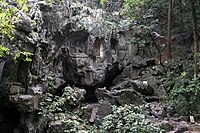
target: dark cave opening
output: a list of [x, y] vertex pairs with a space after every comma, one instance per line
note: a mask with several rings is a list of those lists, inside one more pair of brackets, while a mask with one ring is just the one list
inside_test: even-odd
[[85, 98], [84, 102], [89, 103], [97, 103], [98, 101], [97, 97], [95, 91], [96, 93], [96, 88], [90, 87], [85, 89], [86, 91]]
[[16, 133], [14, 132], [20, 133], [24, 133], [22, 132], [23, 130], [20, 131], [19, 123], [20, 123], [21, 114], [17, 109], [17, 107], [10, 105], [8, 107], [4, 106], [1, 106], [0, 111], [0, 133]]
[[115, 64], [114, 63], [112, 68], [113, 69], [107, 70], [105, 77], [104, 86], [108, 89], [112, 86], [113, 80], [119, 75], [121, 75], [125, 67], [119, 66], [121, 65], [117, 62]]

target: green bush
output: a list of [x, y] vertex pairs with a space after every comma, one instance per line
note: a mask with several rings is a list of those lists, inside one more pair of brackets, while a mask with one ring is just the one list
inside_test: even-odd
[[[40, 102], [39, 113], [43, 119], [46, 119], [46, 122], [44, 123], [48, 123], [46, 128], [48, 133], [54, 133], [56, 129], [54, 129], [54, 125], [50, 124], [53, 122], [58, 122], [62, 124], [59, 125], [59, 132], [71, 133], [75, 133], [79, 132], [82, 133], [90, 130], [90, 126], [91, 125], [87, 124], [86, 120], [83, 120], [80, 115], [82, 110], [79, 108], [75, 109], [74, 107], [76, 106], [76, 107], [80, 104], [81, 92], [82, 94], [81, 90], [75, 87], [72, 87], [74, 88], [68, 86], [64, 88], [64, 91], [62, 96], [53, 96], [52, 94], [48, 93], [44, 94], [44, 98], [43, 96], [44, 101], [42, 102]], [[42, 124], [38, 124], [38, 128], [40, 128]]]
[[198, 80], [192, 80], [187, 83], [183, 84], [179, 86], [175, 86], [171, 93], [170, 97], [173, 102], [173, 104], [175, 104], [177, 109], [179, 112], [180, 113], [185, 115], [194, 114], [199, 114], [200, 112], [200, 107], [198, 102], [200, 101], [200, 96], [199, 98], [200, 92], [200, 79], [196, 79]]
[[147, 113], [148, 115], [147, 106], [145, 106], [125, 105], [126, 106], [121, 106], [119, 107], [113, 106], [113, 112], [112, 114], [107, 116], [104, 120], [101, 127], [100, 128], [102, 132], [107, 132], [120, 133], [118, 132], [127, 133], [157, 133], [161, 132], [161, 129], [157, 126], [153, 124], [151, 124], [146, 118]]

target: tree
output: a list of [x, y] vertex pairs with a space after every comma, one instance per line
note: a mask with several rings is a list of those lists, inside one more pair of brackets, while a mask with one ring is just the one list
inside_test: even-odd
[[168, 32], [167, 47], [167, 54], [169, 60], [171, 57], [171, 33], [172, 25], [171, 27], [172, 19], [172, 0], [169, 0], [169, 4], [168, 15]]
[[195, 2], [194, 0], [190, 0], [191, 4], [192, 16], [193, 27], [194, 43], [194, 79], [197, 79], [198, 75], [198, 68], [199, 70], [198, 61], [198, 53], [199, 45], [198, 47], [199, 43], [198, 33], [197, 26], [198, 28], [197, 20], [197, 16], [196, 11]]
[[[141, 15], [142, 13], [142, 7], [146, 5], [147, 4], [153, 0], [124, 0], [123, 4], [123, 8], [121, 13], [124, 15], [126, 15], [131, 18], [134, 19], [139, 19], [143, 16]], [[109, 0], [100, 0], [100, 3], [103, 4], [106, 2], [109, 2]]]

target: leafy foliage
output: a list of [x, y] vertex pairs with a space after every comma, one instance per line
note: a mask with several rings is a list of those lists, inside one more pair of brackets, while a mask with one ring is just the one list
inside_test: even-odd
[[[200, 113], [199, 111], [200, 105], [199, 107], [198, 103], [200, 99], [199, 94], [200, 96], [200, 84], [199, 79], [197, 80], [192, 80], [187, 83], [183, 84], [180, 86], [175, 87], [171, 92], [171, 98], [176, 106], [178, 108], [182, 108], [182, 110], [184, 105], [184, 112], [187, 116], [189, 114], [196, 113]], [[182, 113], [184, 113], [183, 112], [179, 112]]]
[[122, 13], [127, 15], [132, 18], [137, 19], [141, 18], [141, 16], [142, 18], [141, 13], [142, 15], [144, 10], [142, 10], [143, 7], [151, 1], [152, 0], [125, 0], [125, 3], [124, 4]]
[[[12, 40], [14, 37], [14, 36], [13, 32], [15, 28], [15, 24], [20, 18], [20, 14], [28, 11], [28, 4], [27, 6], [28, 1], [26, 0], [16, 0], [11, 2], [11, 1], [4, 0], [0, 0], [0, 37], [3, 38], [8, 38]], [[29, 57], [33, 55], [32, 54], [28, 52], [19, 52], [15, 57], [15, 59], [19, 58], [24, 60], [25, 61], [31, 61], [33, 60]], [[0, 46], [0, 57], [2, 57], [6, 55], [11, 55], [11, 53], [9, 49], [2, 46]]]
[[[121, 14], [126, 15], [131, 18], [136, 19], [138, 19], [142, 17], [141, 15], [142, 15], [145, 10], [143, 10], [143, 7], [152, 1], [150, 0], [125, 0], [123, 4], [123, 9], [121, 13]], [[100, 3], [103, 4], [106, 2], [109, 2], [109, 0], [101, 0]]]
[[52, 94], [48, 93], [45, 94], [45, 99], [44, 101], [40, 103], [39, 114], [48, 119], [46, 120], [49, 121], [48, 132], [51, 133], [55, 132], [53, 127], [51, 124], [51, 122], [59, 121], [59, 122], [63, 123], [63, 130], [61, 127], [62, 132], [69, 133], [83, 132], [90, 129], [89, 126], [87, 126], [86, 122], [80, 118], [79, 113], [80, 112], [73, 112], [73, 108], [71, 107], [77, 106], [80, 100], [81, 94], [80, 89], [76, 88], [66, 87], [64, 90], [63, 95], [61, 96], [53, 96]]
[[133, 43], [134, 44], [136, 44], [140, 47], [138, 48], [143, 48], [150, 44], [151, 43], [151, 39], [149, 33], [150, 35], [150, 28], [148, 27], [142, 26], [140, 26], [136, 28], [134, 32], [135, 32], [132, 38], [131, 39]]
[[5, 47], [4, 48], [1, 44], [0, 46], [0, 58], [1, 58], [6, 55], [11, 55], [11, 53], [9, 49]]
[[61, 0], [47, 0], [48, 3], [60, 4], [61, 2]]
[[47, 76], [46, 78], [48, 90], [48, 92], [52, 92], [54, 87], [54, 82], [52, 77], [51, 76]]
[[21, 60], [29, 62], [33, 60], [32, 59], [31, 57], [34, 55], [32, 53], [28, 52], [20, 52], [13, 58], [16, 60]]
[[148, 115], [147, 106], [145, 106], [125, 105], [126, 106], [121, 106], [119, 107], [113, 106], [113, 114], [106, 116], [101, 127], [101, 131], [102, 130], [105, 132], [112, 132], [116, 133], [120, 132], [133, 133], [147, 133], [145, 132], [157, 133], [161, 131], [161, 129], [153, 124], [149, 123], [147, 119], [146, 118], [147, 113]]
[[103, 3], [108, 2], [108, 0], [100, 0], [100, 4], [105, 4]]
[[24, 12], [28, 11], [27, 2], [27, 0], [16, 0], [14, 1], [16, 2], [11, 4], [7, 2], [7, 0], [0, 0], [0, 33], [1, 37], [5, 37], [6, 36], [10, 38], [11, 39], [13, 39], [13, 35], [12, 33], [15, 27], [14, 24], [20, 17], [19, 17], [20, 12]]

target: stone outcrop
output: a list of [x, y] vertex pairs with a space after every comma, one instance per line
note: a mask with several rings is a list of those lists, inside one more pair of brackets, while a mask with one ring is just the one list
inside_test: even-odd
[[[125, 27], [126, 20], [120, 20], [118, 15], [106, 12], [101, 9], [94, 8], [91, 6], [86, 6], [79, 1], [69, 0], [63, 0], [59, 3], [49, 3], [39, 0], [35, 1], [29, 0], [30, 11], [28, 16], [22, 13], [21, 16], [24, 16], [15, 24], [16, 28], [15, 32], [16, 36], [12, 43], [17, 42], [17, 46], [19, 50], [14, 48], [13, 46], [9, 46], [14, 55], [21, 50], [33, 53], [32, 62], [27, 62], [21, 59], [13, 60], [13, 57], [6, 57], [1, 59], [0, 64], [0, 99], [6, 99], [5, 101], [10, 102], [15, 105], [16, 109], [23, 114], [19, 118], [22, 122], [18, 122], [19, 126], [12, 129], [17, 131], [23, 128], [27, 132], [34, 132], [37, 127], [36, 120], [39, 103], [44, 100], [42, 94], [49, 92], [55, 96], [62, 96], [64, 89], [68, 86], [75, 86], [84, 89], [83, 94], [80, 98], [76, 106], [78, 106], [85, 94], [85, 100], [90, 102], [94, 100], [104, 101], [90, 110], [89, 120], [93, 123], [100, 123], [105, 116], [111, 113], [111, 104], [121, 105], [133, 103], [140, 104], [147, 100], [158, 100], [160, 96], [165, 95], [166, 91], [162, 88], [163, 84], [159, 82], [156, 76], [164, 71], [157, 63], [150, 50], [153, 46], [150, 45], [141, 51], [137, 44], [132, 44], [130, 40], [133, 34], [134, 27], [133, 23]], [[59, 121], [51, 121], [49, 124], [53, 132], [59, 128], [60, 132], [64, 132], [63, 122]]]

